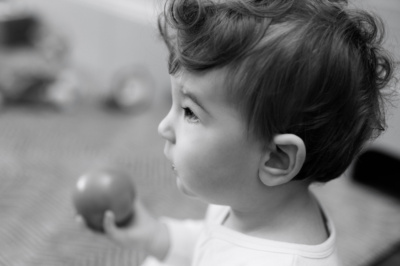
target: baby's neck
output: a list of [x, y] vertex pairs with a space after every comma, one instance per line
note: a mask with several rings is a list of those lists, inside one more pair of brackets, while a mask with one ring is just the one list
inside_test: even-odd
[[307, 189], [303, 191], [297, 191], [293, 193], [282, 193], [274, 194], [279, 196], [266, 197], [265, 202], [261, 201], [251, 206], [236, 208], [232, 205], [230, 213], [224, 223], [224, 226], [248, 235], [276, 241], [313, 245], [322, 243], [327, 239], [328, 234], [322, 213], [316, 200], [312, 194]]

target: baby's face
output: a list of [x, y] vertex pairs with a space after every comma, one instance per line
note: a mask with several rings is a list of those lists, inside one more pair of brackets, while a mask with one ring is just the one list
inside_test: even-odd
[[173, 103], [169, 112], [159, 125], [159, 133], [166, 141], [164, 152], [167, 158], [171, 161], [179, 189], [186, 194], [198, 197], [210, 203], [232, 205], [249, 196], [246, 194], [252, 186], [258, 185], [258, 170], [263, 146], [256, 140], [251, 138], [247, 131], [246, 123], [237, 109], [227, 103], [224, 86], [224, 70], [214, 70], [203, 74], [195, 74], [184, 72], [171, 77]]

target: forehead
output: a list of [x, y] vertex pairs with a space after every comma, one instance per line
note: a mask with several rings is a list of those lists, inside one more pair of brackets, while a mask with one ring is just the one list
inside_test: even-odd
[[171, 78], [176, 91], [177, 92], [185, 93], [189, 93], [197, 96], [198, 98], [209, 101], [220, 101], [218, 102], [229, 104], [227, 94], [226, 83], [225, 85], [226, 71], [223, 69], [217, 69], [199, 73], [194, 73], [186, 71], [181, 71], [173, 76]]

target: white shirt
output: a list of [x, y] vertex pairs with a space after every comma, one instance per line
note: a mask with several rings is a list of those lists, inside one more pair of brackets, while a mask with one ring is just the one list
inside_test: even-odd
[[324, 213], [327, 220], [327, 227], [329, 231], [329, 238], [324, 242], [317, 245], [303, 245], [269, 240], [246, 235], [223, 226], [223, 222], [229, 212], [229, 207], [222, 206], [210, 205], [206, 217], [204, 221], [195, 221], [191, 220], [179, 221], [171, 219], [164, 219], [170, 231], [171, 243], [170, 249], [166, 258], [162, 264], [146, 264], [146, 266], [155, 265], [184, 266], [267, 266], [336, 266], [340, 265], [337, 255], [335, 245], [336, 232], [330, 218]]

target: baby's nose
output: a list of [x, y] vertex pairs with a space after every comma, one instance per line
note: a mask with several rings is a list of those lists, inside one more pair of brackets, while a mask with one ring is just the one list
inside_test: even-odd
[[159, 123], [158, 130], [159, 135], [165, 139], [173, 143], [175, 142], [175, 136], [172, 124], [172, 115], [170, 111], [165, 118]]

